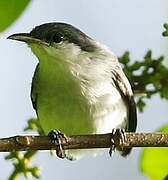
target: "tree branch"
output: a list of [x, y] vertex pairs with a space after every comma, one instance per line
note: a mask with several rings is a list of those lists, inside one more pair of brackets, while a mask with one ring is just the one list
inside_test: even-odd
[[[13, 136], [15, 137], [4, 138], [0, 139], [0, 152], [22, 151], [33, 150], [49, 150], [54, 149], [57, 145], [51, 142], [50, 138], [47, 136]], [[119, 149], [123, 148], [134, 147], [168, 147], [168, 133], [125, 133], [126, 140], [124, 143], [120, 143], [118, 134], [114, 137], [114, 141]], [[86, 135], [82, 135], [68, 136], [66, 141], [63, 137], [62, 141], [62, 145], [64, 149], [77, 149], [98, 148], [109, 148], [111, 145], [111, 137], [112, 137], [111, 133], [107, 133], [109, 134], [102, 134]]]

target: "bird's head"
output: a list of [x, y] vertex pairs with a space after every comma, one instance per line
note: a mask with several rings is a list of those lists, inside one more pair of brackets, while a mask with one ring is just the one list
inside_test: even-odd
[[69, 58], [69, 60], [71, 56], [76, 56], [80, 53], [90, 53], [94, 52], [97, 48], [94, 40], [89, 37], [78, 29], [74, 27], [71, 25], [63, 23], [47, 23], [36, 27], [29, 33], [20, 33], [14, 34], [8, 37], [8, 39], [16, 40], [26, 42], [31, 48], [34, 53], [38, 56], [38, 51], [46, 51], [50, 54], [53, 54], [53, 56], [63, 57], [65, 59]]

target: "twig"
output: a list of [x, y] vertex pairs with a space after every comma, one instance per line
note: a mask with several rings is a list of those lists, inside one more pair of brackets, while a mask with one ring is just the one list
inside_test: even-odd
[[[0, 152], [22, 151], [33, 150], [48, 150], [55, 149], [56, 144], [52, 143], [48, 136], [12, 136], [14, 137], [5, 138], [1, 138], [0, 141]], [[104, 134], [82, 135], [67, 136], [67, 141], [64, 139], [62, 139], [62, 144], [64, 149], [77, 149], [98, 148], [109, 148], [111, 145], [111, 133], [107, 133], [109, 134]], [[126, 140], [123, 144], [117, 143], [115, 145], [119, 148], [140, 147], [168, 147], [168, 133], [125, 133], [126, 139]], [[116, 143], [120, 141], [116, 139], [120, 137], [115, 137]]]

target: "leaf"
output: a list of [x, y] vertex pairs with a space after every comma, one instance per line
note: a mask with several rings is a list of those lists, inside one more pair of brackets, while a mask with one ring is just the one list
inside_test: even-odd
[[137, 107], [141, 113], [142, 111], [143, 113], [144, 108], [146, 104], [143, 99], [143, 98], [144, 97], [140, 98], [139, 99], [137, 102]]
[[[166, 178], [168, 174], [168, 148], [164, 147], [157, 147], [159, 148], [153, 147], [155, 148], [145, 148], [142, 154], [142, 156], [140, 162], [140, 168], [142, 172], [148, 176], [150, 180], [162, 180]], [[168, 124], [167, 124], [161, 128], [160, 131], [161, 132], [168, 132]]]
[[162, 26], [164, 26], [165, 30], [162, 34], [164, 36], [168, 36], [168, 24], [166, 23]]
[[7, 28], [18, 18], [27, 6], [29, 4], [30, 0], [11, 0], [9, 1], [5, 0], [1, 0], [0, 3], [0, 32], [4, 31]]

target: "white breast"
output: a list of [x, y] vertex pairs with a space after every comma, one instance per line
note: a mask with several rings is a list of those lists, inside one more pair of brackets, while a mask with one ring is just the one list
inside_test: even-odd
[[[110, 133], [113, 128], [125, 128], [126, 124], [127, 116], [127, 108], [121, 95], [119, 91], [115, 85], [112, 78], [112, 69], [120, 67], [117, 58], [110, 53], [109, 57], [99, 56], [99, 58], [93, 57], [89, 58], [84, 56], [79, 58], [81, 59], [77, 65], [76, 63], [74, 68], [72, 68], [73, 73], [77, 75], [80, 80], [83, 94], [88, 100], [88, 101], [91, 106], [90, 112], [92, 115], [94, 120], [95, 132], [92, 133]], [[81, 61], [83, 57], [84, 61]]]
[[112, 83], [106, 82], [102, 82], [97, 90], [100, 94], [97, 96], [96, 101], [94, 105], [94, 117], [95, 121], [96, 133], [109, 133], [111, 132], [113, 128], [125, 128], [126, 124], [127, 114], [127, 108], [118, 90], [114, 87]]

